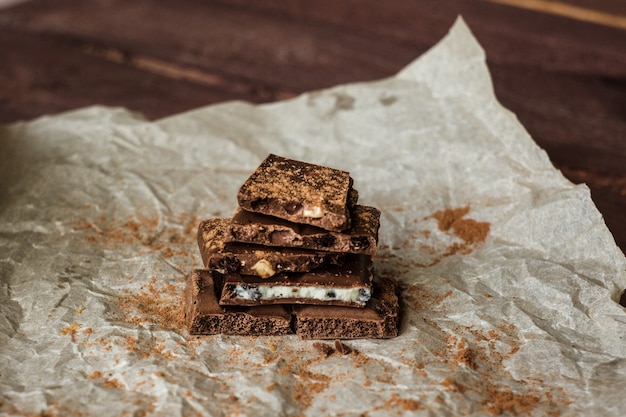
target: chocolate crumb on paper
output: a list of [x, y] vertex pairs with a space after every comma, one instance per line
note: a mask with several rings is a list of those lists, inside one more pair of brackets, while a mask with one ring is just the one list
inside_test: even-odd
[[341, 354], [344, 355], [348, 354], [352, 352], [352, 348], [351, 348], [342, 342], [341, 340], [337, 339], [334, 343], [336, 351]]
[[314, 342], [312, 345], [315, 350], [325, 357], [327, 357], [334, 353], [334, 351], [333, 347], [326, 343], [320, 342]]
[[182, 310], [180, 306], [180, 299], [182, 296], [182, 284], [178, 285], [170, 283], [163, 283], [157, 284], [157, 280], [153, 278], [147, 284], [142, 287], [141, 291], [136, 293], [126, 290], [119, 296], [116, 301], [118, 309], [121, 313], [119, 319], [129, 324], [138, 325], [155, 325], [160, 326], [166, 329], [175, 330], [184, 328], [184, 319]]
[[61, 330], [60, 334], [65, 336], [68, 335], [70, 336], [73, 342], [76, 342], [76, 338], [77, 332], [80, 328], [82, 325], [78, 323], [74, 323], [70, 325], [69, 325]]
[[173, 214], [170, 218], [164, 220], [154, 216], [149, 216], [141, 213], [137, 213], [125, 219], [112, 219], [104, 215], [94, 218], [82, 218], [75, 220], [71, 226], [73, 232], [81, 233], [85, 242], [91, 245], [98, 245], [104, 248], [118, 251], [124, 248], [131, 248], [140, 254], [157, 253], [166, 259], [175, 258], [182, 258], [187, 259], [192, 257], [188, 248], [189, 243], [195, 237], [197, 225], [199, 221], [197, 215], [191, 215], [184, 213]]
[[[447, 314], [443, 302], [452, 296], [452, 292], [446, 288], [450, 283], [443, 280], [440, 285], [432, 286], [403, 285], [402, 297], [407, 306], [418, 313], [423, 320], [419, 325], [424, 333], [429, 335], [433, 346], [437, 344], [436, 339], [440, 340], [439, 349], [431, 348], [418, 359], [414, 367], [422, 371], [422, 375], [430, 380], [436, 375], [442, 375], [439, 384], [444, 395], [427, 400], [432, 407], [432, 400], [445, 404], [468, 398], [475, 398], [474, 411], [494, 415], [505, 413], [516, 416], [525, 416], [540, 412], [544, 415], [558, 416], [561, 409], [570, 403], [563, 389], [552, 384], [557, 375], [526, 376], [514, 378], [507, 365], [522, 348], [524, 343], [516, 326], [512, 323], [504, 321], [493, 323], [494, 327], [486, 329], [470, 326], [456, 325], [449, 329], [444, 328], [446, 321], [439, 320]], [[422, 400], [422, 404], [427, 404], [426, 400]]]

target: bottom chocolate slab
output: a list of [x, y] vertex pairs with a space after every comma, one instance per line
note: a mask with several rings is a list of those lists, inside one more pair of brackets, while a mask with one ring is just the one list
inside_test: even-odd
[[399, 305], [396, 282], [390, 279], [381, 279], [374, 282], [374, 293], [364, 308], [354, 308], [338, 306], [320, 306], [316, 305], [294, 306], [293, 311], [295, 318], [295, 327], [296, 333], [300, 339], [344, 339], [367, 338], [392, 338], [398, 335], [398, 325]]
[[193, 270], [188, 278], [184, 296], [184, 310], [186, 327], [190, 335], [211, 335], [215, 334], [238, 335], [287, 335], [295, 332], [300, 339], [346, 339], [369, 338], [392, 338], [397, 336], [399, 307], [395, 281], [388, 279], [381, 279], [374, 282], [374, 293], [364, 308], [338, 306], [300, 305], [295, 306], [271, 305], [247, 307], [237, 306], [219, 306], [216, 294], [221, 285], [219, 274], [215, 278], [210, 270]]
[[184, 297], [184, 307], [185, 321], [188, 332], [192, 335], [207, 335], [216, 334], [239, 335], [283, 335], [293, 333], [291, 326], [291, 314], [284, 306], [276, 305], [245, 307], [223, 307], [218, 304], [216, 290], [221, 285], [217, 285], [211, 272], [207, 270], [193, 270], [189, 275], [186, 286]]

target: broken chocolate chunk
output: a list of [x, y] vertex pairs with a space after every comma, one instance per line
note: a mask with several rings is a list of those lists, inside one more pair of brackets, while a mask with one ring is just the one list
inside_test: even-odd
[[245, 275], [255, 275], [265, 279], [281, 272], [304, 272], [328, 265], [341, 265], [346, 255], [338, 253], [315, 251], [309, 251], [297, 248], [271, 248], [250, 244], [229, 242], [225, 241], [228, 235], [228, 229], [232, 220], [225, 218], [213, 218], [202, 221], [199, 226], [197, 237], [201, 255], [205, 268], [219, 270], [224, 273], [239, 273]]
[[270, 154], [256, 169], [240, 188], [237, 196], [239, 205], [243, 209], [281, 218], [292, 222], [313, 225], [327, 230], [340, 231], [350, 228], [350, 203], [355, 201], [355, 194], [350, 195], [353, 181], [348, 172], [319, 165], [299, 161]]
[[235, 212], [229, 229], [231, 234], [225, 240], [229, 241], [281, 247], [294, 247], [313, 250], [371, 255], [376, 253], [377, 247], [380, 211], [373, 207], [357, 205], [352, 209], [352, 227], [344, 232], [336, 232], [324, 230], [313, 226], [293, 223], [280, 219], [239, 209]]
[[319, 342], [314, 342], [312, 346], [322, 355], [326, 357], [330, 356], [334, 351], [333, 347], [325, 343]]
[[210, 270], [192, 270], [188, 277], [184, 294], [184, 309], [185, 321], [188, 332], [192, 335], [226, 334], [231, 335], [283, 335], [292, 333], [290, 312], [283, 306], [277, 305], [246, 307], [223, 307], [218, 304], [216, 292], [219, 288], [219, 284]]
[[320, 306], [314, 305], [294, 306], [295, 324], [296, 334], [302, 339], [343, 339], [366, 338], [389, 338], [396, 337], [398, 333], [398, 325], [399, 303], [396, 291], [396, 281], [387, 278], [374, 281], [374, 293], [365, 307], [360, 309], [338, 306]]
[[336, 339], [334, 343], [336, 351], [341, 354], [343, 355], [348, 354], [352, 352], [352, 350], [350, 347], [343, 343], [338, 339]]

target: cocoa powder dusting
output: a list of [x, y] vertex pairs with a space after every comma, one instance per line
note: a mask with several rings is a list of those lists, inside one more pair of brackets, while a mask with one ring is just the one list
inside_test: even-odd
[[160, 326], [166, 329], [177, 330], [182, 329], [184, 325], [184, 315], [181, 307], [182, 291], [181, 286], [170, 283], [162, 283], [157, 285], [156, 279], [152, 279], [143, 287], [141, 292], [137, 293], [124, 292], [117, 300], [117, 306], [121, 314], [119, 318], [127, 323], [137, 325], [155, 325]]
[[[479, 411], [491, 415], [498, 415], [502, 413], [517, 416], [533, 415], [540, 411], [542, 415], [556, 416], [560, 415], [560, 408], [568, 405], [569, 401], [561, 388], [549, 385], [550, 376], [546, 374], [545, 379], [514, 379], [507, 368], [506, 362], [518, 352], [523, 343], [514, 324], [505, 322], [488, 329], [459, 325], [450, 330], [443, 329], [438, 323], [443, 311], [442, 302], [452, 295], [446, 288], [446, 283], [443, 279], [436, 292], [426, 286], [402, 286], [402, 298], [411, 308], [418, 312], [426, 326], [430, 327], [428, 334], [432, 337], [440, 336], [442, 344], [440, 349], [430, 348], [428, 354], [422, 356], [413, 367], [422, 371], [423, 377], [428, 377], [430, 365], [435, 365], [439, 371], [442, 363], [448, 364], [447, 376], [441, 380], [439, 384], [444, 392], [448, 392], [454, 398], [455, 392], [466, 397], [476, 398], [481, 406]], [[440, 397], [437, 401], [444, 403], [451, 400]]]
[[141, 253], [157, 252], [165, 258], [177, 257], [182, 258], [191, 258], [189, 247], [189, 242], [195, 242], [199, 219], [198, 215], [190, 216], [185, 213], [174, 214], [169, 221], [165, 222], [157, 217], [151, 217], [138, 213], [131, 218], [123, 220], [111, 219], [103, 215], [95, 219], [78, 219], [72, 226], [73, 231], [82, 233], [85, 241], [90, 244], [99, 245], [108, 249], [119, 249], [122, 245]]
[[[433, 335], [441, 335], [442, 350], [433, 349], [423, 358], [402, 359], [423, 377], [428, 379], [430, 366], [449, 366], [449, 376], [439, 382], [441, 390], [456, 395], [471, 392], [471, 396], [478, 399], [484, 413], [495, 415], [506, 413], [513, 415], [529, 415], [541, 410], [545, 415], [558, 416], [560, 406], [567, 404], [563, 391], [539, 380], [523, 381], [510, 387], [502, 382], [513, 380], [503, 363], [520, 349], [521, 345], [514, 325], [507, 323], [488, 331], [460, 326], [454, 329], [455, 336], [450, 335], [425, 314], [424, 323], [433, 327]], [[301, 413], [310, 408], [317, 396], [327, 390], [331, 383], [341, 380], [342, 375], [328, 375], [315, 372], [313, 366], [321, 361], [343, 360], [350, 361], [356, 371], [365, 366], [378, 368], [378, 374], [363, 380], [363, 387], [368, 388], [376, 384], [393, 384], [397, 369], [374, 358], [354, 350], [340, 342], [335, 345], [315, 341], [309, 348], [314, 355], [309, 358], [296, 350], [270, 343], [265, 359], [256, 369], [270, 365], [277, 367], [278, 379], [265, 387], [266, 392], [288, 392]], [[158, 219], [137, 217], [123, 222], [109, 222], [103, 217], [96, 222], [78, 223], [74, 230], [84, 233], [86, 242], [96, 242], [110, 248], [125, 244], [140, 247], [143, 252], [157, 251], [164, 258], [189, 256], [189, 242], [195, 242], [195, 229], [199, 223], [196, 218], [190, 219], [183, 228], [159, 227]], [[120, 321], [137, 326], [159, 326], [166, 329], [179, 330], [184, 327], [181, 305], [182, 285], [162, 282], [152, 279], [137, 292], [123, 291], [116, 301]], [[490, 223], [477, 221], [467, 217], [471, 207], [466, 207], [438, 211], [423, 219], [436, 219], [439, 231], [451, 234], [461, 241], [448, 245], [444, 252], [432, 250], [437, 262], [444, 257], [458, 253], [467, 254], [486, 239], [490, 231]], [[440, 394], [435, 397], [405, 398], [393, 392], [382, 404], [376, 405], [371, 411], [395, 409], [409, 412], [423, 409], [439, 406], [451, 400]], [[454, 294], [451, 290], [431, 294], [423, 288], [404, 287], [403, 299], [418, 312], [435, 309]], [[161, 359], [171, 359], [175, 356], [158, 340], [144, 341], [130, 335], [121, 342], [128, 352], [136, 353], [145, 358], [156, 355]], [[101, 350], [110, 350], [112, 344], [119, 346], [120, 341], [101, 338], [87, 342], [93, 329], [80, 329], [81, 324], [72, 324], [61, 330], [61, 334], [68, 335], [74, 340], [82, 335], [85, 339], [84, 343], [99, 344]], [[117, 389], [125, 387], [120, 381], [99, 371], [95, 371], [86, 378], [101, 381], [104, 386]], [[234, 364], [246, 360], [236, 348], [226, 359]], [[420, 234], [427, 239], [436, 233], [422, 230]], [[238, 398], [234, 396], [235, 409], [242, 406]], [[463, 378], [461, 373], [471, 373], [474, 378]]]
[[[441, 231], [451, 235], [461, 240], [461, 242], [453, 242], [443, 248], [429, 244], [424, 244], [420, 245], [420, 250], [431, 256], [431, 261], [426, 263], [422, 262], [413, 264], [414, 266], [423, 267], [427, 267], [435, 265], [445, 258], [454, 255], [458, 253], [464, 255], [470, 254], [476, 246], [482, 244], [486, 239], [490, 231], [491, 224], [488, 222], [479, 222], [473, 219], [464, 217], [470, 212], [470, 207], [466, 206], [461, 208], [441, 210], [423, 218], [423, 220], [433, 219], [437, 221], [437, 228]], [[432, 233], [427, 230], [420, 230], [418, 233], [428, 240]]]
[[517, 415], [523, 414], [527, 415], [537, 408], [540, 403], [541, 399], [537, 394], [516, 394], [509, 390], [502, 389], [492, 386], [490, 386], [485, 390], [489, 400], [486, 402], [485, 411], [493, 415], [500, 415], [507, 412]]
[[74, 323], [66, 327], [60, 331], [60, 334], [65, 336], [66, 335], [70, 335], [73, 342], [76, 342], [76, 338], [77, 332], [80, 328], [82, 325], [78, 323]]
[[400, 408], [404, 411], [415, 411], [421, 409], [421, 402], [413, 399], [401, 398], [397, 393], [392, 393], [390, 399], [386, 401], [384, 409], [396, 408]]
[[489, 233], [490, 227], [490, 223], [477, 221], [472, 219], [463, 219], [469, 213], [470, 207], [466, 206], [461, 208], [441, 210], [434, 213], [426, 218], [433, 218], [437, 220], [439, 230], [447, 232], [451, 230], [455, 235], [463, 240], [466, 245], [476, 244], [484, 241]]

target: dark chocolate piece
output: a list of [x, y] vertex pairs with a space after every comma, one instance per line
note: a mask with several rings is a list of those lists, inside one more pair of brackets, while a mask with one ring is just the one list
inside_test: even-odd
[[396, 337], [398, 333], [398, 324], [399, 304], [396, 292], [396, 281], [389, 279], [374, 280], [374, 294], [365, 307], [360, 309], [337, 306], [294, 306], [295, 323], [296, 333], [300, 339], [343, 339], [366, 338], [389, 338]]
[[327, 357], [334, 353], [334, 351], [333, 347], [325, 343], [319, 342], [314, 342], [312, 346], [314, 347], [316, 351], [322, 355], [322, 356]]
[[314, 251], [295, 248], [270, 248], [258, 245], [229, 242], [225, 242], [231, 220], [226, 218], [212, 218], [201, 222], [198, 231], [198, 243], [204, 266], [209, 269], [216, 269], [223, 273], [239, 273], [243, 275], [256, 275], [262, 278], [267, 278], [281, 272], [306, 272], [325, 265], [342, 265], [345, 255], [337, 253]]
[[239, 206], [246, 210], [273, 216], [297, 223], [310, 224], [327, 230], [340, 231], [350, 228], [349, 195], [353, 182], [348, 172], [319, 165], [294, 160], [270, 154], [244, 183], [237, 194]]
[[296, 247], [315, 250], [372, 255], [376, 253], [377, 247], [380, 211], [373, 207], [357, 205], [352, 209], [352, 227], [344, 232], [336, 232], [328, 231], [312, 226], [293, 223], [273, 217], [250, 212], [240, 209], [236, 211], [230, 226], [230, 235], [227, 240], [271, 246], [286, 247]]
[[351, 353], [353, 351], [350, 347], [343, 343], [338, 339], [336, 339], [334, 343], [335, 344], [335, 348], [337, 352], [343, 355]]
[[290, 326], [291, 315], [283, 305], [273, 305], [249, 307], [223, 307], [218, 304], [216, 292], [217, 286], [213, 274], [207, 270], [193, 270], [188, 277], [184, 295], [184, 308], [185, 320], [188, 332], [193, 335], [227, 334], [232, 335], [283, 335], [293, 333]]
[[248, 276], [237, 274], [225, 274], [220, 305], [251, 305], [274, 304], [318, 304], [363, 307], [371, 295], [372, 265], [371, 257], [363, 255], [349, 255], [342, 266], [332, 266], [325, 269], [319, 269], [308, 272], [291, 274], [279, 274], [267, 279], [262, 279], [256, 276]]

